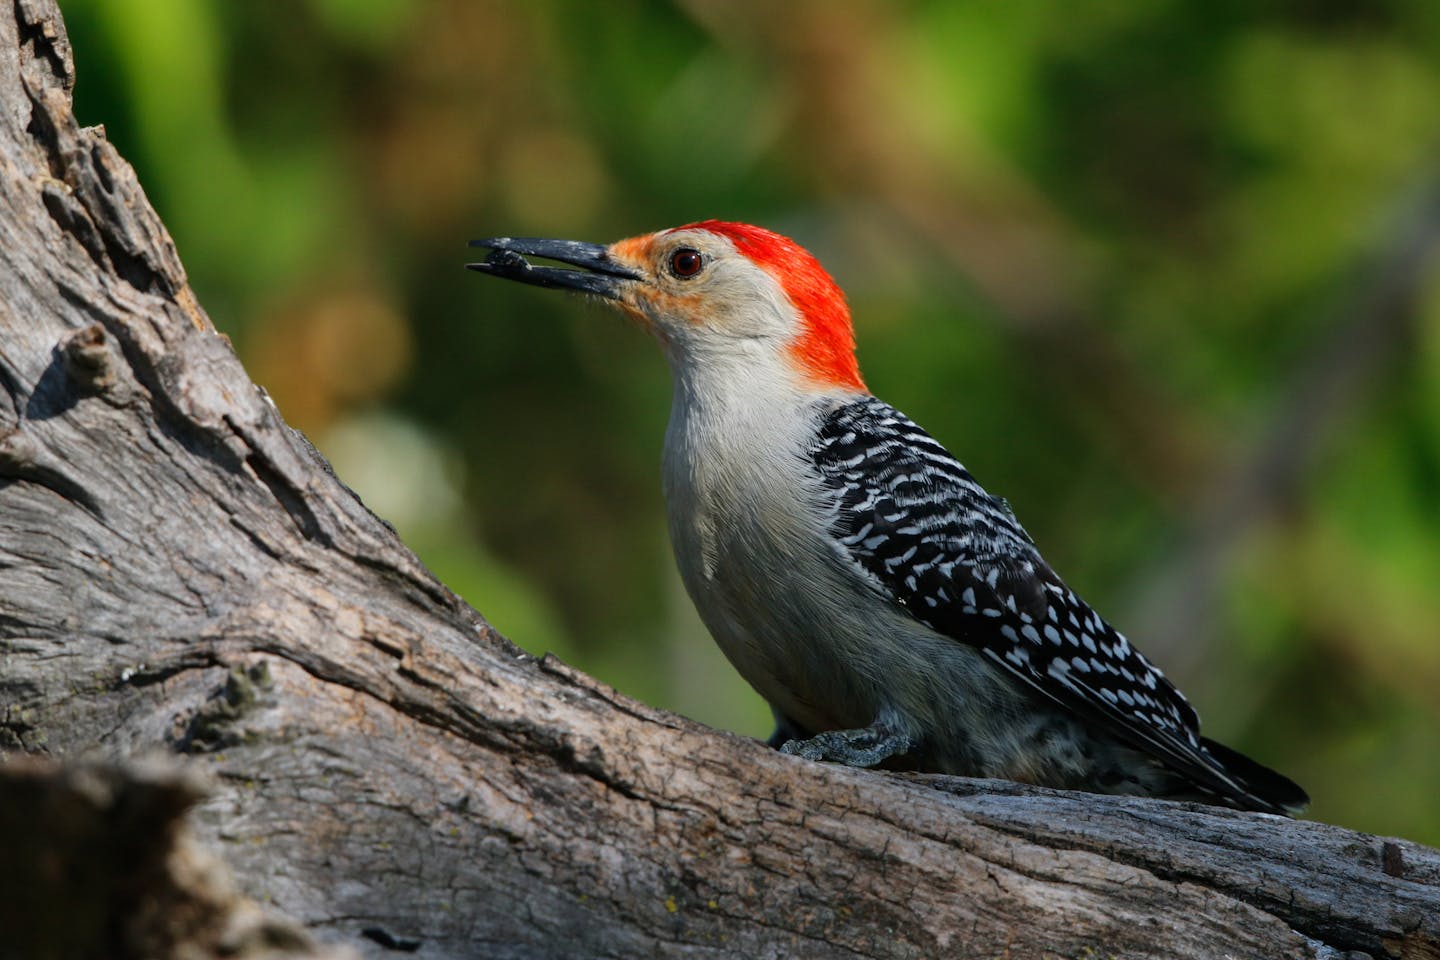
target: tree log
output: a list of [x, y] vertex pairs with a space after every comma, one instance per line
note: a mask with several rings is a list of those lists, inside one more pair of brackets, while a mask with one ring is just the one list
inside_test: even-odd
[[[78, 128], [70, 106], [73, 65], [62, 21], [51, 0], [15, 0], [0, 10], [0, 502], [0, 750], [66, 759], [99, 751], [115, 759], [163, 747], [218, 785], [192, 816], [195, 833], [229, 863], [246, 894], [295, 918], [317, 937], [378, 957], [416, 948], [423, 957], [1336, 957], [1440, 957], [1440, 852], [1330, 826], [1176, 803], [1090, 796], [987, 781], [861, 771], [809, 763], [637, 703], [551, 659], [523, 654], [433, 577], [280, 417], [195, 300], [167, 232], [102, 130]], [[0, 877], [15, 873], [14, 845], [0, 841]]]

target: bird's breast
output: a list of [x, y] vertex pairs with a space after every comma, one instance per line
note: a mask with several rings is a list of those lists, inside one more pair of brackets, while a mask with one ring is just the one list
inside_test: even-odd
[[724, 431], [719, 437], [705, 425], [673, 417], [663, 467], [671, 539], [680, 576], [705, 625], [735, 667], [767, 701], [806, 728], [816, 730], [870, 723], [877, 707], [863, 677], [864, 652], [874, 634], [857, 620], [836, 615], [857, 608], [854, 598], [864, 589], [856, 572], [840, 564], [826, 530], [821, 508], [827, 494], [810, 465], [801, 431], [772, 433], [763, 451], [731, 444], [732, 436], [757, 437]]

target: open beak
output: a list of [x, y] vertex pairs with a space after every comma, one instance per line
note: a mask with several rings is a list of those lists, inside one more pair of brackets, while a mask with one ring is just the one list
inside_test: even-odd
[[[643, 279], [643, 274], [610, 258], [607, 247], [598, 244], [554, 239], [500, 237], [470, 241], [470, 247], [488, 248], [492, 251], [483, 262], [466, 264], [469, 269], [536, 286], [573, 290], [614, 299], [620, 298], [625, 282]], [[534, 256], [569, 264], [583, 269], [570, 269], [532, 265], [525, 256]]]

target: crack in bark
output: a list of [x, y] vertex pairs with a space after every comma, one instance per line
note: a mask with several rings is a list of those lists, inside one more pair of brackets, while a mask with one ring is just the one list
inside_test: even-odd
[[63, 30], [63, 22], [40, 11], [31, 0], [15, 0], [13, 7], [17, 26], [19, 46], [23, 49], [29, 45], [36, 55], [46, 61], [54, 78], [67, 93], [73, 88], [75, 78], [68, 39]]
[[5, 480], [30, 482], [48, 489], [64, 500], [74, 504], [100, 523], [106, 522], [104, 512], [99, 503], [81, 483], [70, 476], [62, 462], [48, 453], [42, 445], [27, 431], [23, 421], [18, 425], [0, 433], [0, 490], [6, 485]]

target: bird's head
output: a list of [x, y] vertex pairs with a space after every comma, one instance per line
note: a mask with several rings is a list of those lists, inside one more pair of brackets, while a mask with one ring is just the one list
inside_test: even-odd
[[[780, 369], [802, 386], [865, 391], [856, 360], [850, 314], [841, 290], [812, 255], [788, 238], [757, 226], [710, 220], [621, 240], [608, 246], [574, 241], [507, 237], [473, 241], [471, 245], [492, 250], [485, 261], [468, 265], [470, 269], [525, 283], [593, 294], [619, 307], [654, 334], [676, 365], [716, 363], [733, 360], [777, 361]], [[528, 256], [558, 261], [580, 269], [533, 266]]]

